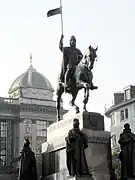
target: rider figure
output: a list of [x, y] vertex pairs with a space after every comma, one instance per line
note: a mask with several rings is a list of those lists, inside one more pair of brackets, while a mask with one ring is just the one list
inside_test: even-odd
[[68, 89], [69, 85], [69, 80], [74, 69], [79, 63], [83, 57], [83, 55], [80, 50], [76, 48], [76, 40], [75, 36], [71, 36], [70, 41], [70, 46], [68, 47], [63, 47], [63, 40], [64, 36], [62, 35], [60, 40], [59, 47], [62, 52], [63, 52], [63, 60], [62, 64], [60, 77], [60, 81], [65, 83], [65, 90]]

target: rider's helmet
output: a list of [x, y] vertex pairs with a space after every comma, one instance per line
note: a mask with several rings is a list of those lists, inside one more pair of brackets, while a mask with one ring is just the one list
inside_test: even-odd
[[76, 39], [74, 35], [72, 35], [70, 39], [70, 46], [76, 46]]

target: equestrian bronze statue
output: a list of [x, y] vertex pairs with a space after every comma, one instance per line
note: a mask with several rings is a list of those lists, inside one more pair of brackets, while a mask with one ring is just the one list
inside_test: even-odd
[[72, 99], [70, 103], [75, 109], [76, 113], [80, 113], [79, 108], [75, 103], [76, 98], [79, 90], [84, 89], [84, 98], [83, 102], [84, 106], [83, 105], [83, 110], [86, 111], [86, 104], [88, 103], [89, 95], [89, 89], [93, 90], [98, 88], [98, 87], [93, 85], [92, 78], [93, 80], [93, 75], [92, 71], [94, 63], [97, 58], [97, 56], [96, 52], [98, 48], [98, 46], [95, 50], [92, 46], [89, 46], [88, 51], [88, 52], [83, 58], [83, 55], [80, 50], [76, 47], [76, 40], [75, 36], [71, 36], [70, 42], [70, 46], [68, 47], [63, 47], [63, 40], [64, 36], [62, 35], [60, 40], [59, 47], [63, 54], [63, 58], [61, 68], [61, 72], [59, 78], [57, 90], [57, 107], [56, 105], [57, 113], [57, 119], [59, 122], [60, 118], [60, 107], [61, 97], [63, 93], [63, 92], [68, 93], [72, 95]]

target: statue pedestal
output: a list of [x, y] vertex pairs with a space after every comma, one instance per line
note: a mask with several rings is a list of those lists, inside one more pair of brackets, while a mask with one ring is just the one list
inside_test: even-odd
[[67, 180], [92, 180], [94, 179], [90, 176], [83, 176], [79, 177], [67, 177]]
[[107, 180], [110, 178], [109, 173], [109, 169], [111, 166], [111, 162], [110, 139], [110, 132], [105, 132], [104, 129], [104, 118], [101, 114], [97, 113], [92, 113], [86, 112], [84, 113], [72, 116], [65, 116], [63, 120], [60, 121], [50, 125], [47, 130], [47, 142], [43, 143], [42, 146], [42, 163], [43, 161], [42, 167], [43, 177], [47, 180], [68, 180], [66, 179], [73, 180], [83, 180], [92, 179], [91, 177], [82, 177], [78, 178], [74, 177], [69, 177], [68, 171], [66, 165], [66, 151], [65, 149], [66, 145], [65, 138], [67, 135], [69, 130], [73, 128], [73, 120], [75, 117], [79, 119], [80, 124], [80, 128], [88, 137], [88, 147], [85, 151], [87, 162], [90, 172], [93, 176], [93, 179], [97, 180]]

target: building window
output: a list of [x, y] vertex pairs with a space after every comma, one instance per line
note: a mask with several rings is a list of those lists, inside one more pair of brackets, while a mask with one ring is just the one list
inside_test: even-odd
[[2, 150], [0, 156], [0, 165], [4, 166], [5, 165], [6, 157], [6, 150]]
[[133, 113], [133, 117], [135, 118], [135, 103], [133, 106], [133, 111], [132, 109]]
[[115, 119], [114, 112], [111, 116], [111, 126], [115, 124]]
[[128, 109], [125, 109], [125, 119], [128, 119]]
[[4, 121], [1, 121], [0, 126], [0, 141], [1, 139], [0, 144], [0, 165], [3, 166], [6, 164], [6, 146], [7, 132], [7, 124], [6, 120], [2, 120]]
[[116, 135], [113, 135], [112, 138], [112, 147], [116, 146], [117, 142], [116, 139]]
[[121, 121], [124, 120], [124, 110], [121, 110], [120, 115], [120, 119]]
[[126, 89], [128, 90], [125, 90], [125, 100], [129, 100], [130, 98], [130, 89]]
[[6, 137], [7, 131], [7, 123], [5, 122], [1, 122], [1, 129], [0, 133], [1, 137]]
[[121, 121], [125, 119], [128, 119], [128, 109], [124, 109], [126, 110], [121, 110], [120, 113], [120, 119]]
[[47, 122], [44, 120], [38, 121], [40, 120], [36, 121], [36, 126], [37, 136], [42, 136], [46, 137], [47, 133]]

